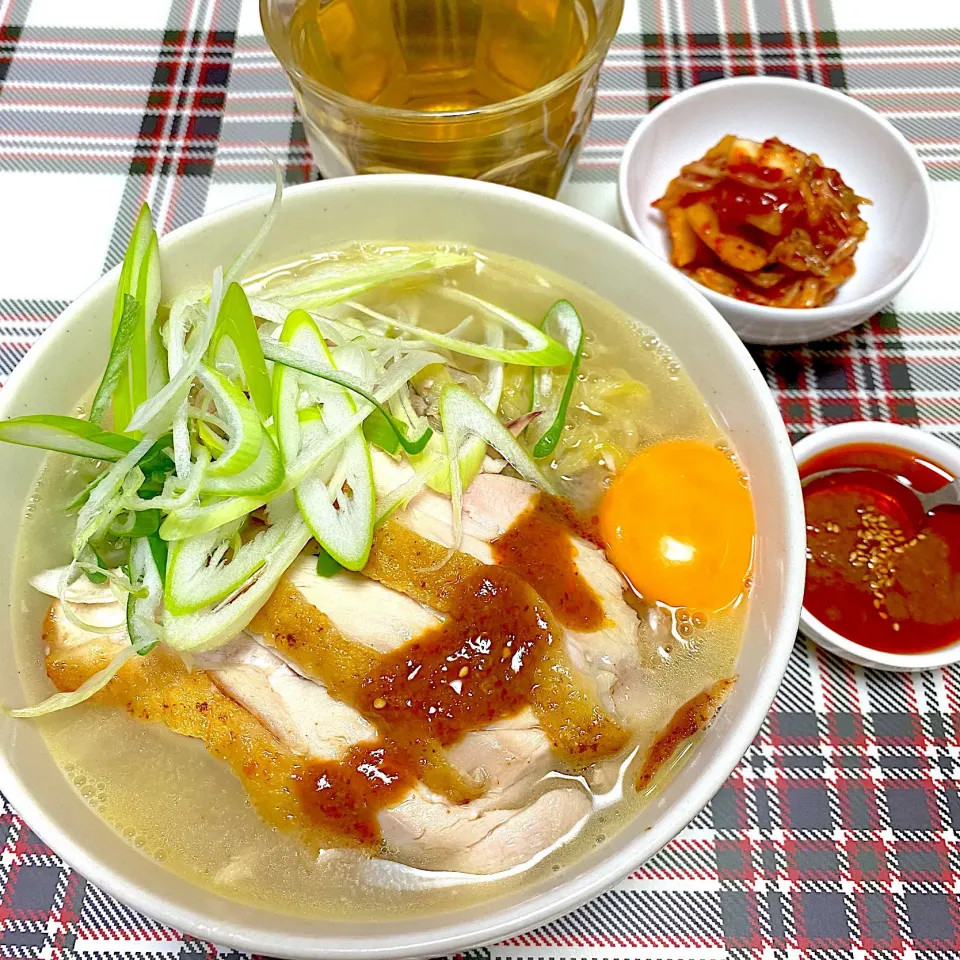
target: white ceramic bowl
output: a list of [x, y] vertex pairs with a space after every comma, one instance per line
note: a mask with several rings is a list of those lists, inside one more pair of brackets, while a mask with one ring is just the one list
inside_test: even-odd
[[[917, 428], [882, 422], [857, 421], [825, 427], [803, 438], [794, 445], [794, 454], [798, 467], [827, 450], [850, 444], [873, 443], [895, 446], [914, 452], [943, 467], [955, 476], [960, 476], [960, 448]], [[824, 624], [804, 607], [801, 613], [800, 629], [806, 636], [836, 655], [860, 665], [887, 671], [906, 672], [933, 669], [960, 661], [960, 641], [935, 651], [911, 654], [897, 654], [871, 649], [848, 639]]]
[[918, 268], [932, 236], [932, 203], [927, 175], [912, 147], [886, 120], [850, 97], [815, 84], [782, 78], [745, 77], [707, 82], [669, 99], [642, 121], [626, 145], [619, 172], [619, 204], [627, 231], [668, 262], [670, 245], [662, 215], [651, 206], [684, 165], [700, 157], [723, 136], [730, 133], [760, 141], [774, 136], [808, 153], [817, 153], [827, 166], [836, 168], [848, 185], [874, 203], [861, 209], [870, 231], [856, 254], [856, 272], [826, 307], [793, 311], [746, 303], [697, 285], [745, 341], [766, 344], [812, 341], [838, 333], [865, 321], [893, 298]]
[[[82, 801], [52, 760], [31, 723], [0, 717], [0, 788], [33, 829], [73, 867], [113, 896], [174, 927], [236, 948], [274, 956], [322, 958], [406, 958], [445, 955], [536, 927], [601, 893], [656, 852], [691, 820], [723, 783], [757, 732], [780, 682], [794, 639], [803, 592], [804, 536], [801, 491], [789, 441], [765, 383], [741, 342], [692, 286], [621, 232], [559, 203], [508, 188], [452, 178], [382, 175], [314, 183], [286, 191], [278, 221], [250, 272], [352, 241], [451, 241], [523, 258], [581, 283], [659, 331], [681, 361], [733, 441], [753, 484], [758, 536], [754, 585], [736, 687], [723, 711], [689, 761], [645, 810], [616, 837], [551, 878], [499, 899], [436, 916], [354, 923], [296, 918], [237, 903], [186, 882], [124, 841]], [[0, 416], [71, 411], [105, 361], [117, 271], [111, 272], [74, 303], [37, 343], [0, 393]], [[269, 197], [217, 213], [182, 228], [161, 240], [164, 294], [207, 281], [216, 264], [229, 264], [263, 220]], [[42, 458], [37, 450], [9, 447], [0, 452], [0, 542], [12, 544]], [[12, 667], [10, 622], [0, 638], [0, 703], [24, 702], [20, 678]], [[0, 609], [9, 609], [13, 551], [0, 552]]]

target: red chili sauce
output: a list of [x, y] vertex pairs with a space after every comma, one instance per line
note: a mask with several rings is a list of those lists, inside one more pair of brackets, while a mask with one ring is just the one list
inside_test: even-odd
[[899, 654], [925, 652], [941, 648], [960, 639], [960, 508], [943, 506], [926, 515], [903, 484], [920, 492], [932, 492], [955, 478], [943, 467], [907, 450], [883, 444], [852, 444], [829, 450], [805, 462], [800, 469], [802, 479], [829, 469], [859, 467], [865, 471], [819, 478], [803, 486], [807, 529], [807, 575], [804, 606], [823, 624], [856, 643], [877, 650]]

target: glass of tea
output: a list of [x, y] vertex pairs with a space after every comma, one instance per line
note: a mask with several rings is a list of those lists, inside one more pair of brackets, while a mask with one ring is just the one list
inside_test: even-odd
[[290, 78], [317, 166], [324, 177], [383, 172], [421, 172], [473, 178], [510, 185], [554, 197], [576, 159], [592, 114], [601, 63], [619, 24], [624, 0], [259, 0], [265, 36]]

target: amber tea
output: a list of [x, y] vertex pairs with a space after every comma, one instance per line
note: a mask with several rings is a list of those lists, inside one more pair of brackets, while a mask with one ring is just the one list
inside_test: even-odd
[[268, 38], [287, 69], [299, 100], [316, 162], [325, 176], [359, 173], [415, 171], [488, 179], [554, 196], [577, 153], [591, 115], [600, 61], [619, 19], [623, 1], [585, 0], [299, 0], [284, 14], [282, 1], [263, 0], [264, 25]]
[[320, 83], [359, 100], [404, 110], [443, 112], [471, 110], [527, 94], [563, 75], [580, 60], [596, 29], [593, 10], [573, 0], [487, 0], [473, 3], [454, 0], [305, 0], [298, 5], [291, 22], [291, 51], [300, 70]]

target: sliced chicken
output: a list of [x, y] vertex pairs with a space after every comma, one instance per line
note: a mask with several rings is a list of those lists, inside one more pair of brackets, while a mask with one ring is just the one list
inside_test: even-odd
[[448, 750], [448, 756], [470, 777], [488, 785], [485, 795], [477, 801], [477, 806], [514, 806], [518, 799], [528, 795], [533, 787], [556, 765], [549, 741], [532, 710], [528, 708], [512, 717], [490, 725], [484, 729], [470, 732]]
[[419, 785], [399, 804], [381, 813], [379, 817], [385, 843], [398, 858], [412, 865], [477, 874], [494, 874], [530, 861], [572, 832], [591, 811], [591, 801], [584, 791], [570, 787], [560, 787], [547, 791], [525, 806], [517, 809], [489, 808], [478, 811], [468, 806], [454, 806]]
[[[102, 694], [143, 719], [159, 720], [178, 732], [203, 740], [211, 751], [229, 761], [266, 819], [279, 824], [297, 823], [298, 815], [291, 811], [290, 786], [283, 786], [305, 760], [340, 761], [354, 745], [375, 741], [378, 731], [352, 707], [332, 698], [322, 683], [303, 677], [283, 659], [252, 636], [242, 635], [223, 648], [196, 657], [192, 674], [173, 656], [161, 650], [124, 667]], [[528, 710], [518, 716], [465, 736], [452, 752], [467, 771], [486, 777], [490, 788], [477, 801], [456, 805], [419, 784], [378, 816], [387, 849], [400, 861], [425, 868], [479, 873], [497, 872], [530, 860], [574, 830], [590, 811], [591, 801], [583, 790], [564, 784], [551, 790], [539, 782], [554, 764], [548, 741]], [[85, 632], [68, 621], [55, 600], [47, 619], [44, 635], [48, 648], [48, 669], [58, 686], [72, 689], [105, 664], [114, 649], [128, 641], [123, 626], [108, 636]], [[92, 623], [91, 613], [106, 624], [114, 622], [123, 609], [117, 604], [75, 605], [75, 611]], [[216, 698], [218, 690], [242, 710], [225, 709]], [[257, 719], [265, 732], [255, 735], [244, 716]]]
[[[311, 557], [302, 557], [288, 571], [287, 582], [331, 623], [339, 636], [330, 639], [328, 631], [312, 645], [302, 637], [295, 647], [283, 646], [274, 634], [275, 651], [298, 671], [322, 682], [337, 684], [336, 676], [345, 662], [363, 661], [355, 652], [358, 644], [382, 655], [396, 650], [444, 620], [443, 614], [377, 582], [344, 570], [331, 577], [318, 577]], [[557, 764], [550, 743], [530, 708], [515, 716], [468, 733], [445, 751], [447, 760], [471, 781], [487, 787], [477, 802], [481, 806], [496, 802], [511, 803], [524, 792], [528, 795], [542, 777]], [[318, 661], [324, 657], [337, 656], [337, 666], [332, 670]], [[317, 658], [316, 642], [328, 645]], [[259, 643], [271, 643], [258, 633], [252, 634]]]
[[[572, 665], [594, 679], [598, 696], [603, 706], [628, 724], [644, 714], [651, 675], [641, 664], [641, 645], [644, 635], [636, 612], [624, 601], [622, 577], [598, 548], [582, 539], [571, 535], [575, 566], [600, 599], [605, 617], [604, 626], [599, 630], [583, 632], [567, 628], [565, 636]], [[503, 535], [534, 503], [538, 490], [526, 481], [491, 473], [482, 473], [473, 480], [463, 497], [463, 537], [459, 549], [482, 563], [491, 564], [496, 561], [490, 543]], [[449, 547], [453, 542], [451, 502], [447, 497], [426, 488], [414, 497], [406, 508], [394, 516], [397, 521], [423, 537]], [[374, 451], [374, 469], [378, 492], [384, 493], [397, 487], [410, 478], [412, 468]]]
[[[398, 803], [380, 812], [379, 821], [385, 843], [399, 859], [411, 865], [476, 873], [492, 873], [523, 863], [570, 832], [590, 811], [590, 800], [582, 790], [565, 786], [531, 797], [531, 793], [554, 764], [548, 741], [529, 710], [516, 717], [466, 735], [450, 754], [471, 774], [484, 776], [491, 785], [481, 798], [466, 804], [455, 804], [419, 784]], [[248, 638], [240, 638], [217, 652], [217, 662], [201, 664], [232, 697], [261, 719], [290, 749], [315, 759], [340, 760], [354, 744], [375, 740], [378, 731], [350, 706], [332, 700], [322, 684], [299, 677], [275, 654]]]
[[404, 594], [390, 589], [359, 574], [343, 570], [330, 577], [319, 577], [315, 571], [315, 558], [303, 555], [287, 571], [286, 578], [299, 590], [306, 600], [322, 612], [345, 638], [361, 644], [379, 653], [387, 653], [419, 636], [442, 619], [441, 615]]
[[[213, 756], [225, 761], [244, 786], [261, 818], [280, 828], [298, 827], [314, 846], [330, 843], [332, 838], [318, 833], [311, 823], [306, 823], [292, 791], [300, 761], [251, 713], [221, 691], [210, 676], [202, 670], [189, 671], [179, 657], [161, 646], [146, 656], [130, 658], [94, 699], [100, 704], [119, 706], [138, 719], [161, 723], [176, 733], [201, 740]], [[60, 691], [72, 691], [108, 665], [122, 645], [130, 644], [123, 625], [108, 635], [85, 632], [66, 619], [59, 601], [53, 602], [44, 621], [42, 635], [46, 650], [46, 670], [53, 683]], [[114, 621], [123, 608], [119, 604], [77, 605], [72, 610], [90, 623], [95, 608], [106, 622]]]
[[277, 655], [248, 634], [243, 634], [225, 646], [197, 657], [196, 665], [206, 671], [223, 691], [247, 709], [296, 753], [325, 760], [338, 760], [355, 743], [376, 739], [378, 733], [375, 727], [349, 706], [331, 697], [325, 687], [301, 676]]
[[[94, 628], [111, 630], [104, 637], [114, 643], [127, 643], [125, 608], [115, 601], [96, 603], [77, 602], [70, 605], [75, 621], [60, 612], [57, 620], [59, 632], [58, 637], [58, 645], [67, 649], [84, 645], [94, 636], [100, 635], [97, 630], [85, 630], [75, 620]], [[59, 601], [55, 607], [61, 612]], [[45, 653], [50, 653], [49, 646]]]
[[[318, 577], [313, 557], [303, 556], [287, 572], [287, 582], [316, 611], [315, 632], [322, 642], [311, 650], [295, 630], [266, 638], [252, 631], [195, 662], [222, 692], [259, 721], [293, 758], [337, 762], [355, 746], [377, 740], [378, 729], [341, 698], [344, 692], [326, 684], [329, 662], [354, 664], [357, 676], [380, 655], [391, 653], [442, 622], [445, 615], [410, 596], [364, 576], [343, 571], [332, 577]], [[565, 780], [545, 780], [558, 761], [531, 708], [516, 716], [468, 733], [447, 749], [447, 759], [468, 777], [485, 785], [481, 797], [458, 805], [421, 782], [378, 816], [384, 840], [399, 860], [416, 866], [481, 873], [500, 871], [529, 860], [570, 832], [590, 812], [590, 796]], [[574, 666], [593, 678], [603, 706], [628, 718], [641, 697], [637, 618], [622, 600], [619, 575], [595, 546], [573, 537], [574, 561], [603, 603], [605, 626], [591, 633], [566, 630], [566, 643]], [[465, 494], [463, 552], [484, 564], [495, 560], [491, 542], [502, 536], [533, 502], [537, 491], [522, 481], [487, 473], [477, 478]], [[425, 490], [397, 517], [405, 527], [435, 543], [449, 545], [452, 538], [450, 501]], [[122, 624], [124, 611], [117, 604], [82, 602], [107, 600], [104, 590], [77, 593], [78, 609], [94, 611], [101, 621]], [[58, 617], [57, 643], [81, 647], [90, 637]], [[126, 642], [121, 626], [113, 642]]]
[[[420, 493], [413, 497], [405, 509], [394, 514], [394, 518], [422, 536], [448, 547], [453, 543], [451, 500], [425, 487]], [[494, 519], [488, 520], [481, 509], [473, 510], [467, 508], [475, 499], [473, 491], [482, 478], [488, 476], [510, 483], [519, 483], [528, 488], [524, 481], [516, 481], [494, 474], [482, 474], [465, 490], [463, 516], [463, 536], [459, 549], [483, 563], [491, 564], [495, 561], [488, 543], [509, 527], [509, 521], [499, 530]], [[378, 496], [385, 496], [411, 479], [415, 473], [408, 463], [395, 461], [380, 450], [372, 450], [375, 483]], [[529, 499], [515, 511], [518, 517], [529, 503]], [[532, 496], [535, 488], [529, 487]]]

